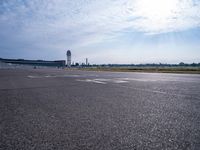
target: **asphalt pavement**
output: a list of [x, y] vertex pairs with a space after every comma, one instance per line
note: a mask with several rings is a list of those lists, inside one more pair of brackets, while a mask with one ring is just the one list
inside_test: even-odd
[[183, 150], [200, 150], [200, 75], [153, 73], [128, 73], [106, 72], [97, 72], [57, 69], [28, 69], [0, 69], [0, 150], [13, 150], [17, 149], [22, 150], [49, 150], [53, 149], [64, 150], [124, 150], [163, 149], [174, 150], [178, 149]]

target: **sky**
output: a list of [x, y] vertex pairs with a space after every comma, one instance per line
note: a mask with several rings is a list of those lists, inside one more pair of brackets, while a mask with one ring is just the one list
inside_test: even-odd
[[115, 63], [119, 64], [140, 63], [176, 63], [183, 62], [187, 63], [200, 62], [200, 0], [0, 0], [0, 58], [12, 58], [52, 60], [59, 60], [66, 59], [66, 52], [69, 48], [72, 53], [72, 61], [81, 63], [88, 57], [90, 64], [111, 64]]

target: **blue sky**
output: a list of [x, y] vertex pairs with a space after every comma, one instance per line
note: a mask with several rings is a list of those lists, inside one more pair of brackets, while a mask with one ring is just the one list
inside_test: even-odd
[[72, 0], [0, 0], [0, 57], [5, 58], [43, 59], [51, 60], [66, 59], [66, 52], [69, 48], [72, 52], [72, 61], [77, 62], [83, 62], [85, 58], [89, 58], [89, 63], [178, 63], [182, 61], [187, 63], [200, 62], [200, 0]]

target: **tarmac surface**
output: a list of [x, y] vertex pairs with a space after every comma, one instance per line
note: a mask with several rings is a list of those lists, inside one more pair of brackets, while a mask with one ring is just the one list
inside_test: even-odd
[[73, 70], [51, 69], [0, 69], [0, 150], [13, 150], [17, 149], [24, 150], [29, 150], [33, 149], [40, 150], [52, 149], [67, 150], [110, 150], [155, 149], [162, 150], [160, 149], [200, 150], [200, 75], [152, 73], [130, 73], [94, 72]]

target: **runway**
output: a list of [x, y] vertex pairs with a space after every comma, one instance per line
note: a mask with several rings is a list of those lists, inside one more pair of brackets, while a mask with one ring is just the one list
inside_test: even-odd
[[200, 146], [200, 75], [152, 73], [128, 73], [106, 72], [96, 72], [72, 70], [52, 69], [0, 69], [0, 149], [5, 150], [22, 149], [26, 150], [33, 149], [56, 149], [75, 150], [79, 149], [90, 150], [105, 150], [158, 149], [181, 149], [179, 150], [187, 149], [198, 150]]

